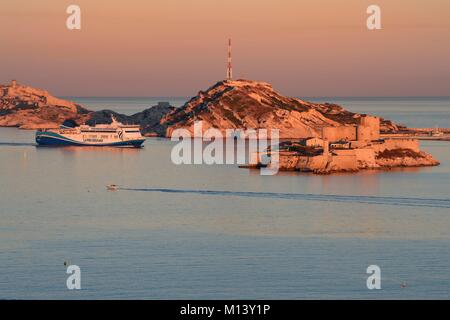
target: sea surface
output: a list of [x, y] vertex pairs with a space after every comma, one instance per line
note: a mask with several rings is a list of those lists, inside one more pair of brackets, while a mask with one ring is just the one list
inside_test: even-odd
[[[442, 164], [437, 167], [375, 171], [324, 176], [296, 173], [281, 173], [276, 176], [263, 176], [235, 165], [174, 165], [170, 157], [175, 142], [166, 139], [149, 138], [142, 149], [92, 148], [39, 148], [34, 145], [34, 132], [0, 127], [0, 299], [345, 299], [430, 298], [445, 299], [450, 298], [450, 142], [422, 141], [422, 149], [433, 154]], [[375, 114], [415, 127], [450, 127], [450, 98], [327, 98], [315, 100], [338, 103], [352, 111]], [[107, 109], [132, 114], [163, 100], [180, 107], [186, 98], [72, 98], [92, 109]], [[68, 290], [65, 262], [81, 268], [81, 290]], [[367, 290], [367, 270], [371, 264], [381, 267], [381, 290]], [[112, 183], [120, 185], [121, 190], [107, 191], [105, 186]]]

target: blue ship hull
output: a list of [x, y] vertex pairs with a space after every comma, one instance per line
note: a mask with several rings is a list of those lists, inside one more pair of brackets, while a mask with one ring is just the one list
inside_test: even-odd
[[121, 141], [106, 143], [94, 143], [82, 142], [74, 140], [68, 138], [53, 132], [36, 132], [36, 143], [40, 146], [96, 146], [100, 147], [104, 146], [115, 147], [131, 147], [140, 148], [145, 141], [144, 137], [141, 139]]

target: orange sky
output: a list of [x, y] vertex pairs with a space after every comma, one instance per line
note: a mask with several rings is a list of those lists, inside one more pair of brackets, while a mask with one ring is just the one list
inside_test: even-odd
[[[0, 2], [0, 84], [15, 78], [22, 83], [46, 89], [57, 95], [90, 96], [190, 96], [224, 78], [226, 73], [226, 46], [229, 35], [233, 40], [234, 77], [268, 81], [281, 93], [293, 96], [387, 96], [450, 95], [450, 0], [230, 0], [69, 0], [15, 0]], [[366, 27], [366, 9], [371, 3], [381, 6], [383, 31], [369, 31]], [[80, 5], [82, 12], [82, 31], [70, 31], [66, 29], [66, 7], [71, 4]]]

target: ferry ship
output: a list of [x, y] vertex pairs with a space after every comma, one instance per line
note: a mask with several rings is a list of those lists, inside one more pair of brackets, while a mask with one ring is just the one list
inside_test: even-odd
[[112, 125], [99, 125], [93, 126], [83, 125], [76, 127], [68, 127], [63, 125], [58, 129], [50, 129], [38, 130], [36, 133], [36, 143], [41, 146], [99, 146], [122, 147], [133, 147], [140, 148], [146, 139], [141, 134], [139, 125], [125, 125], [113, 123]]

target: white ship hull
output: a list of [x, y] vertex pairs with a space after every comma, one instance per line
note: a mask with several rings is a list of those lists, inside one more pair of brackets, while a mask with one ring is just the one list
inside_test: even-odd
[[94, 127], [84, 126], [73, 128], [64, 127], [60, 129], [37, 131], [36, 134], [36, 142], [38, 145], [49, 146], [100, 146], [123, 147], [141, 147], [145, 140], [140, 133], [139, 126], [126, 126], [122, 125], [114, 126], [99, 125]]

